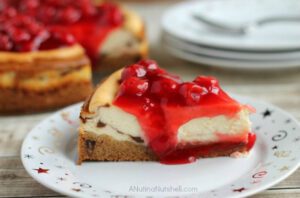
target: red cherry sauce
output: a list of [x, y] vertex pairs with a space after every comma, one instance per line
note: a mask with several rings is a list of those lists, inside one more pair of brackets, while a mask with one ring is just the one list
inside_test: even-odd
[[78, 41], [85, 49], [87, 53], [95, 63], [99, 55], [99, 50], [103, 41], [110, 32], [123, 24], [123, 17], [122, 13], [117, 5], [110, 3], [102, 3], [96, 7], [90, 0], [80, 0], [76, 1], [70, 0], [20, 0], [8, 1], [2, 0], [0, 3], [0, 20], [1, 24], [0, 31], [0, 51], [30, 51], [52, 49], [60, 47], [72, 45]]
[[4, 10], [0, 11], [0, 24], [1, 22], [0, 31], [0, 51], [9, 51], [24, 52], [33, 51], [47, 49], [52, 49], [64, 46], [74, 45], [75, 39], [70, 33], [60, 30], [56, 30], [52, 28], [48, 28], [34, 18], [30, 16], [20, 13], [13, 7], [9, 7]]
[[254, 142], [253, 135], [248, 136], [249, 132], [245, 131], [242, 136], [230, 137], [219, 135], [219, 138], [222, 143], [206, 145], [199, 143], [187, 145], [182, 142], [178, 143], [177, 136], [178, 127], [194, 118], [201, 117], [212, 117], [220, 115], [225, 115], [229, 117], [234, 117], [244, 107], [230, 97], [221, 89], [217, 80], [212, 77], [199, 76], [192, 82], [183, 82], [179, 77], [169, 74], [164, 70], [158, 67], [157, 62], [150, 60], [143, 60], [124, 69], [122, 73], [120, 88], [118, 93], [114, 101], [114, 105], [119, 106], [123, 110], [136, 116], [143, 130], [146, 142], [162, 163], [171, 164], [188, 163], [193, 161], [200, 156], [207, 156], [212, 152], [232, 149], [243, 144], [247, 144], [250, 150]]

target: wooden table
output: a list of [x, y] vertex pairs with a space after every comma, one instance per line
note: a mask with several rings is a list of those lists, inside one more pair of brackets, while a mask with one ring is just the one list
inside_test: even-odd
[[[264, 100], [280, 107], [293, 115], [300, 121], [300, 69], [287, 71], [267, 72], [251, 72], [227, 70], [211, 67], [197, 65], [179, 60], [166, 54], [160, 47], [159, 37], [160, 31], [158, 22], [164, 9], [169, 6], [170, 1], [164, 1], [161, 3], [158, 1], [153, 2], [149, 1], [145, 10], [144, 4], [140, 3], [128, 3], [128, 6], [137, 10], [145, 19], [148, 29], [148, 34], [150, 41], [150, 54], [152, 58], [157, 60], [162, 66], [168, 69], [172, 72], [182, 75], [186, 79], [192, 79], [196, 74], [211, 75], [217, 76], [224, 87], [228, 91]], [[26, 172], [23, 167], [20, 158], [20, 149], [22, 141], [30, 129], [53, 112], [15, 116], [0, 116], [0, 197], [61, 197], [63, 196], [44, 187], [31, 178]], [[284, 181], [277, 185], [259, 194], [252, 197], [256, 198], [293, 198], [300, 197], [300, 169], [294, 173], [294, 174]]]

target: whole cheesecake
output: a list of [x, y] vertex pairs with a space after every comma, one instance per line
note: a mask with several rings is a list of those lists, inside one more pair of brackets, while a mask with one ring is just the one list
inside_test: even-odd
[[199, 76], [192, 82], [183, 82], [179, 77], [168, 73], [157, 65], [155, 61], [149, 60], [144, 60], [116, 72], [103, 81], [85, 103], [80, 114], [81, 121], [78, 145], [79, 153], [79, 163], [88, 160], [111, 161], [149, 161], [158, 160], [164, 163], [187, 163], [201, 157], [232, 156], [246, 155], [255, 143], [255, 134], [251, 133], [251, 124], [249, 118], [249, 114], [254, 111], [251, 107], [241, 104], [232, 98], [221, 89], [217, 80], [213, 77]]
[[[148, 47], [145, 35], [143, 22], [139, 16], [133, 12], [117, 4], [102, 1], [82, 0], [75, 1], [69, 0], [2, 0], [0, 3], [0, 11], [7, 13], [13, 17], [17, 13], [21, 13], [27, 17], [33, 18], [44, 25], [48, 29], [53, 29], [63, 31], [72, 35], [75, 39], [84, 49], [93, 64], [93, 68], [98, 70], [109, 69], [122, 66], [126, 64], [135, 62], [140, 59], [144, 58], [147, 54]], [[3, 50], [8, 51], [15, 50], [20, 52], [41, 50], [38, 46], [39, 43], [30, 43], [32, 44], [17, 50], [6, 46]], [[24, 28], [18, 33], [25, 35], [32, 30]], [[12, 19], [16, 21], [19, 19]]]
[[83, 100], [92, 92], [91, 73], [91, 68], [103, 70], [114, 68], [137, 61], [147, 55], [147, 43], [144, 37], [144, 30], [143, 23], [137, 15], [114, 4], [101, 2], [95, 5], [89, 0], [70, 1], [46, 0], [18, 0], [10, 1], [2, 0], [0, 6], [0, 113], [25, 112], [37, 111], [55, 108]]

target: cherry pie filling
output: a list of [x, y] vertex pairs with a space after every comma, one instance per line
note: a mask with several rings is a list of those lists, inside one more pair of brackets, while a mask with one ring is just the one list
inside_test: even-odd
[[149, 60], [143, 60], [124, 69], [122, 73], [120, 88], [113, 104], [119, 107], [125, 111], [136, 116], [142, 128], [147, 143], [150, 148], [159, 158], [162, 163], [186, 163], [194, 161], [197, 158], [215, 150], [228, 150], [240, 146], [247, 146], [247, 151], [252, 148], [256, 139], [254, 134], [247, 131], [244, 135], [235, 137], [225, 137], [221, 135], [219, 138], [221, 143], [217, 143], [213, 145], [189, 144], [183, 144], [178, 142], [177, 133], [179, 127], [194, 118], [203, 117], [212, 117], [220, 115], [225, 115], [229, 117], [233, 117], [245, 107], [241, 105], [230, 97], [221, 89], [217, 80], [213, 77], [199, 76], [192, 82], [184, 82], [177, 76], [171, 75], [164, 70], [158, 67], [155, 61]]
[[96, 7], [90, 0], [80, 0], [76, 1], [68, 0], [60, 1], [62, 0], [0, 0], [0, 50], [3, 51], [31, 51], [53, 49], [60, 47], [73, 45], [74, 43], [78, 42], [85, 48], [87, 53], [92, 60], [96, 61], [101, 44], [109, 33], [123, 24], [123, 15], [120, 9], [117, 5], [109, 3], [102, 3]]

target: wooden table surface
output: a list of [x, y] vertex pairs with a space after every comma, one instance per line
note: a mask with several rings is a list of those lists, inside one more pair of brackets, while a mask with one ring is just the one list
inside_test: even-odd
[[[160, 34], [159, 21], [163, 10], [167, 8], [171, 1], [165, 1], [161, 2], [157, 1], [146, 1], [149, 3], [127, 3], [129, 7], [136, 9], [144, 18], [147, 24], [148, 35], [150, 42], [150, 54], [151, 58], [155, 59], [164, 67], [175, 73], [182, 75], [184, 79], [191, 79], [198, 74], [209, 75], [213, 75], [218, 78], [225, 89], [231, 92], [240, 94], [263, 100], [276, 105], [295, 116], [300, 121], [300, 69], [285, 71], [268, 72], [270, 71], [252, 72], [228, 70], [212, 67], [195, 65], [191, 63], [185, 62], [166, 54], [161, 47], [159, 38]], [[20, 148], [23, 140], [28, 132], [39, 122], [53, 112], [14, 116], [0, 116], [0, 197], [60, 197], [64, 196], [44, 187], [31, 178], [24, 169], [20, 159]], [[252, 197], [256, 198], [293, 198], [300, 197], [300, 169], [288, 178], [277, 185]], [[147, 4], [146, 8], [143, 6]]]

